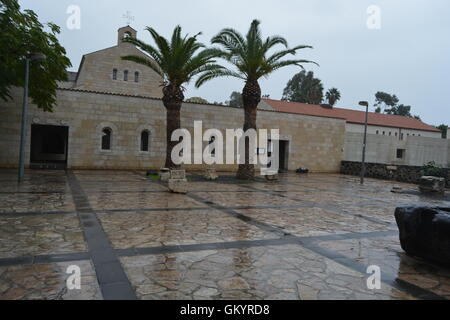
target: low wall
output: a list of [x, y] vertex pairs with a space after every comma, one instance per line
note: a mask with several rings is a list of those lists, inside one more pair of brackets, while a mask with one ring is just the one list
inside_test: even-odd
[[[371, 163], [366, 163], [366, 172], [365, 176], [368, 177], [392, 180], [403, 182], [413, 183], [417, 183], [421, 175], [422, 166], [391, 165], [387, 164]], [[341, 174], [360, 175], [361, 169], [361, 162], [347, 161], [341, 161]], [[450, 185], [450, 169], [445, 169], [447, 171], [447, 175], [446, 184], [448, 188]]]
[[[366, 162], [372, 163], [389, 164], [403, 166], [421, 166], [432, 161], [441, 166], [446, 167], [450, 166], [450, 140], [446, 139], [418, 136], [405, 136], [403, 141], [394, 136], [367, 134]], [[344, 160], [359, 162], [362, 156], [362, 149], [364, 133], [346, 132], [345, 135]], [[397, 158], [397, 149], [404, 149], [404, 158]]]

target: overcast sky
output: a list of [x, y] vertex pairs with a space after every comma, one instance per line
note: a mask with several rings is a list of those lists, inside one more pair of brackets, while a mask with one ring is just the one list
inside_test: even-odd
[[[175, 25], [180, 24], [185, 32], [192, 34], [203, 31], [200, 40], [207, 45], [212, 36], [225, 27], [232, 27], [244, 33], [248, 30], [251, 20], [255, 18], [260, 19], [263, 36], [283, 35], [291, 46], [302, 44], [312, 45], [315, 49], [303, 50], [296, 56], [318, 62], [321, 66], [305, 65], [307, 70], [311, 70], [324, 82], [324, 88], [337, 87], [343, 96], [336, 106], [357, 109], [359, 100], [369, 100], [373, 104], [375, 91], [383, 91], [396, 94], [403, 104], [412, 105], [412, 114], [417, 114], [426, 122], [432, 124], [450, 123], [450, 18], [450, 0], [379, 0], [188, 0], [167, 0], [163, 1], [131, 0], [124, 1], [114, 0], [19, 0], [23, 9], [28, 8], [34, 10], [42, 21], [51, 21], [61, 26], [60, 40], [73, 64], [72, 70], [77, 70], [83, 54], [115, 45], [117, 41], [117, 29], [127, 24], [122, 17], [128, 10], [135, 19], [130, 25], [138, 30], [138, 38], [150, 43], [150, 35], [142, 29], [149, 25], [165, 36], [170, 36]], [[192, 84], [187, 87], [186, 97], [200, 96], [212, 102], [227, 100], [232, 91], [241, 91], [243, 84], [240, 80], [227, 78], [213, 80], [197, 90]], [[274, 99], [280, 99], [287, 81], [300, 70], [294, 66], [279, 70], [260, 82], [263, 93]], [[73, 31], [67, 28], [66, 23], [69, 16], [66, 12], [69, 5], [78, 5], [81, 10], [81, 28]], [[371, 4], [381, 8], [381, 29], [370, 29], [366, 25], [370, 16], [366, 11]]]

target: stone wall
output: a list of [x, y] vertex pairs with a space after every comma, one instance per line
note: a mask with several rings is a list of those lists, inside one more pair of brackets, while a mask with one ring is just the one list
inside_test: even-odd
[[[387, 164], [371, 163], [366, 163], [366, 172], [365, 176], [368, 177], [383, 179], [392, 180], [403, 182], [413, 183], [417, 183], [421, 176], [422, 167], [420, 166], [391, 165]], [[345, 161], [341, 161], [341, 173], [344, 174], [355, 175], [359, 176], [361, 172], [361, 162]], [[447, 172], [446, 186], [450, 186], [450, 169], [445, 169]]]
[[[59, 89], [57, 93], [57, 105], [53, 113], [45, 113], [31, 104], [29, 110], [27, 139], [25, 159], [28, 167], [30, 160], [30, 133], [31, 124], [41, 124], [69, 126], [68, 151], [68, 168], [105, 169], [157, 169], [164, 165], [166, 138], [166, 116], [165, 109], [160, 99], [144, 97], [83, 91], [74, 89]], [[289, 162], [288, 169], [294, 170], [300, 167], [307, 167], [314, 172], [339, 172], [344, 142], [345, 128], [345, 120], [325, 118], [260, 110], [258, 114], [257, 128], [280, 129], [281, 139], [289, 141]], [[244, 119], [244, 109], [215, 105], [184, 103], [181, 113], [181, 126], [193, 132], [194, 120], [203, 120], [203, 131], [211, 128], [216, 128], [221, 130], [242, 128]], [[0, 101], [0, 167], [17, 167], [20, 136], [21, 90], [13, 90], [14, 100], [6, 103]], [[112, 129], [112, 149], [108, 151], [101, 150], [101, 142], [102, 130], [105, 126]], [[140, 135], [143, 129], [151, 133], [149, 152], [140, 152]], [[218, 165], [216, 170], [236, 170], [236, 165]], [[201, 169], [201, 166], [187, 166], [187, 169]]]
[[[366, 162], [373, 163], [414, 166], [421, 166], [428, 162], [432, 161], [444, 167], [450, 166], [450, 140], [446, 139], [420, 136], [406, 136], [401, 140], [394, 136], [379, 135], [373, 134], [367, 134]], [[344, 161], [361, 161], [364, 133], [346, 132], [345, 139]], [[397, 158], [397, 149], [405, 150], [403, 158]]]

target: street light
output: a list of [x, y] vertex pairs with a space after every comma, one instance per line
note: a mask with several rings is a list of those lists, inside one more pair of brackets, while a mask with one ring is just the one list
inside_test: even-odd
[[359, 104], [360, 106], [364, 106], [366, 107], [365, 118], [364, 140], [363, 141], [362, 160], [361, 165], [361, 172], [360, 183], [363, 184], [364, 184], [365, 169], [365, 160], [366, 144], [367, 134], [368, 114], [368, 105], [369, 105], [367, 101], [360, 101]]
[[24, 174], [24, 150], [26, 142], [26, 131], [27, 125], [26, 121], [27, 117], [28, 101], [28, 94], [29, 74], [29, 70], [30, 62], [43, 60], [47, 57], [41, 53], [31, 53], [26, 56], [25, 65], [26, 63], [25, 74], [25, 78], [23, 100], [22, 112], [21, 127], [21, 135], [19, 155], [19, 168], [18, 181], [21, 182], [23, 178]]

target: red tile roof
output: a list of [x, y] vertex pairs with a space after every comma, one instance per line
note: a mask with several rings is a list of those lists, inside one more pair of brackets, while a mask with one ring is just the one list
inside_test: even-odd
[[[344, 119], [349, 123], [364, 124], [365, 120], [365, 111], [337, 108], [324, 107], [319, 105], [283, 101], [270, 99], [262, 99], [277, 111], [291, 113], [314, 116], [323, 117]], [[368, 124], [371, 125], [410, 129], [436, 132], [440, 132], [440, 130], [417, 119], [403, 116], [384, 114], [372, 112], [369, 112], [368, 117]]]

